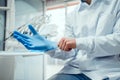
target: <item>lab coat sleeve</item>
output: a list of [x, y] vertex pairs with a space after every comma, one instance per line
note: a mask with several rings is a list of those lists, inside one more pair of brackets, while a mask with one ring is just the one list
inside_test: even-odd
[[[58, 47], [56, 50], [52, 50], [47, 52], [47, 54], [54, 58], [60, 59], [64, 60], [72, 58], [75, 56], [77, 50], [75, 49], [70, 50], [72, 51], [66, 51], [60, 50]], [[67, 25], [66, 23], [66, 25], [65, 30], [64, 37], [70, 38], [74, 38], [73, 31], [72, 32], [72, 27]], [[72, 16], [72, 12], [69, 16], [70, 16], [68, 19], [68, 21], [71, 21], [72, 19], [71, 14]], [[71, 23], [72, 22], [67, 22], [67, 23]]]
[[[52, 57], [65, 60], [71, 58], [72, 58], [76, 55], [77, 51], [77, 49], [73, 49], [70, 51], [63, 51], [58, 48], [56, 50], [48, 51], [48, 54]], [[72, 26], [73, 22], [72, 23], [73, 19], [73, 18], [76, 18], [74, 16], [75, 12], [71, 12], [73, 13], [70, 13], [67, 17], [65, 28], [64, 37], [69, 38], [75, 38], [74, 34], [72, 30], [73, 30], [73, 24]], [[75, 20], [76, 19], [74, 19], [74, 20]]]
[[119, 16], [117, 17], [116, 24], [114, 26], [113, 33], [103, 36], [92, 37], [88, 37], [80, 38], [76, 39], [77, 48], [81, 50], [85, 50], [89, 53], [88, 54], [93, 56], [94, 57], [98, 57], [107, 56], [120, 54], [120, 11], [118, 14]]
[[74, 49], [70, 51], [63, 51], [58, 48], [59, 49], [53, 50], [51, 50], [47, 52], [47, 54], [54, 58], [65, 60], [69, 59], [75, 56], [75, 50]]

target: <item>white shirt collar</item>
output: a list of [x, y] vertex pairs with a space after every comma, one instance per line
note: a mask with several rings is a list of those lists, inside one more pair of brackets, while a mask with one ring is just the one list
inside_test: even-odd
[[84, 2], [81, 2], [80, 0], [80, 4], [79, 11], [83, 10], [92, 6], [96, 1], [97, 0], [92, 0], [90, 5]]

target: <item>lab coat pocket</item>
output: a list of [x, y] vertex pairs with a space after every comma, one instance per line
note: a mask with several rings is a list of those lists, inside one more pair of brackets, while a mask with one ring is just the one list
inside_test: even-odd
[[115, 26], [116, 16], [112, 14], [101, 14], [99, 18], [97, 27], [96, 32], [97, 37], [99, 35], [104, 35], [111, 34], [113, 32], [114, 24]]

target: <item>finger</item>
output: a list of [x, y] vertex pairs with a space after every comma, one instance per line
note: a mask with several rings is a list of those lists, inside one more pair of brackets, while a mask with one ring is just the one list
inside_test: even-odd
[[65, 39], [66, 38], [62, 38], [59, 42], [58, 46], [61, 50], [62, 48], [63, 43]]
[[39, 48], [38, 48], [32, 45], [28, 45], [26, 44], [24, 45], [27, 49], [32, 50], [44, 50]]
[[32, 25], [28, 25], [28, 26], [30, 30], [33, 34], [34, 35], [38, 34], [36, 30], [34, 29]]
[[61, 38], [59, 42], [58, 41], [58, 45], [59, 47], [60, 43], [66, 38]]
[[28, 40], [21, 37], [17, 35], [14, 35], [16, 39], [24, 45], [24, 44], [31, 45], [31, 44]]
[[25, 43], [25, 41], [19, 37], [15, 38], [21, 43], [24, 45]]
[[24, 44], [24, 45], [28, 50], [32, 50], [33, 49], [30, 45]]
[[33, 47], [35, 46], [30, 46], [25, 44], [24, 46], [29, 50], [38, 50], [42, 52], [48, 51], [46, 50], [48, 49], [45, 50], [41, 49], [41, 50], [37, 48]]
[[15, 37], [15, 35], [18, 35], [24, 38], [28, 39], [29, 37], [16, 31], [13, 32], [13, 37]]
[[64, 51], [69, 51], [73, 48], [69, 48], [71, 47], [69, 42], [67, 42], [64, 48]]
[[67, 44], [67, 39], [65, 39], [62, 45], [62, 50], [65, 50], [66, 42]]
[[19, 36], [21, 35], [14, 34], [13, 36], [15, 39], [20, 38], [26, 40], [28, 40], [26, 38]]
[[[33, 34], [34, 35], [38, 34], [36, 30], [34, 29], [32, 25], [28, 25], [30, 30]], [[43, 39], [47, 39], [43, 37], [44, 36], [39, 35], [40, 39], [45, 40]]]

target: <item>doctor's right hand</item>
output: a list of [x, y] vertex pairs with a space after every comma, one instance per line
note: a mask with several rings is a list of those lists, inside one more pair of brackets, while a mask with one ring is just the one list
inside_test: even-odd
[[44, 37], [38, 34], [34, 28], [33, 29], [32, 25], [30, 25], [28, 26], [30, 30], [33, 34], [33, 36], [28, 35], [19, 33], [20, 32], [14, 31], [13, 36], [13, 37], [19, 41], [21, 43], [29, 50], [35, 50], [39, 51], [44, 52], [55, 49], [57, 48], [57, 44], [54, 42], [48, 40]]
[[59, 41], [58, 46], [61, 50], [68, 51], [70, 51], [75, 48], [76, 48], [76, 40], [75, 39], [67, 38], [63, 38]]

